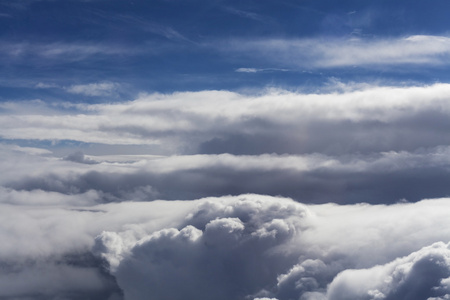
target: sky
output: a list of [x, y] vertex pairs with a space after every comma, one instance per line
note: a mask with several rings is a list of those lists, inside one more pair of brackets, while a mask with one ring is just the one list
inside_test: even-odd
[[418, 1], [358, 0], [248, 0], [244, 1], [196, 0], [0, 0], [0, 249], [0, 300], [322, 300], [450, 300], [450, 118], [450, 2], [443, 0]]

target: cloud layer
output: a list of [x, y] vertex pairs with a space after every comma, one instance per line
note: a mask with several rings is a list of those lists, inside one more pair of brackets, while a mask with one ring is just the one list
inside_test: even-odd
[[[246, 95], [225, 91], [208, 91], [144, 95], [133, 101], [105, 104], [47, 104], [37, 101], [30, 104], [34, 107], [33, 114], [19, 103], [2, 103], [1, 125], [0, 136], [5, 139], [70, 140], [88, 143], [131, 145], [159, 145], [162, 153], [216, 153], [249, 154], [275, 153], [282, 154], [320, 153], [341, 154], [408, 150], [449, 144], [449, 140], [445, 129], [448, 124], [449, 107], [447, 98], [450, 88], [449, 84], [436, 84], [429, 86], [414, 86], [398, 87], [338, 85], [327, 93], [305, 93], [280, 90], [269, 90], [259, 95]], [[91, 93], [100, 85], [86, 85], [82, 92]]]
[[447, 70], [450, 63], [449, 4], [439, 1], [337, 1], [214, 1], [23, 0], [0, 2], [0, 84], [0, 300], [363, 300], [450, 300], [450, 134], [450, 74]]
[[[96, 249], [110, 262], [112, 272], [116, 277], [127, 299], [144, 299], [149, 296], [161, 299], [253, 299], [266, 297], [280, 299], [422, 299], [445, 296], [448, 290], [446, 283], [450, 270], [448, 245], [442, 242], [433, 243], [440, 240], [448, 240], [449, 235], [445, 213], [439, 210], [448, 205], [448, 199], [424, 201], [416, 204], [403, 204], [388, 206], [357, 205], [353, 206], [317, 206], [309, 207], [284, 199], [253, 195], [243, 195], [235, 198], [229, 197], [199, 200], [198, 204], [179, 227], [150, 232], [137, 239], [130, 230], [123, 232], [104, 232], [97, 239]], [[409, 217], [392, 222], [392, 218], [400, 211]], [[428, 223], [427, 232], [413, 233], [416, 228], [421, 227]], [[380, 244], [380, 236], [385, 237]]]
[[[248, 194], [233, 197], [207, 198], [189, 201], [128, 202], [99, 204], [94, 200], [81, 206], [64, 204], [1, 203], [0, 258], [2, 265], [0, 275], [2, 287], [0, 296], [9, 299], [79, 299], [83, 298], [108, 299], [208, 299], [392, 299], [444, 299], [449, 292], [450, 262], [449, 241], [448, 198], [424, 200], [419, 202], [384, 205], [357, 204], [353, 205], [324, 204], [320, 205], [305, 205], [286, 198]], [[39, 198], [39, 192], [35, 191], [27, 195], [27, 199]], [[18, 201], [20, 195], [13, 195]]]
[[[11, 102], [1, 103], [0, 133], [5, 140], [0, 146], [0, 226], [1, 297], [8, 299], [149, 299], [300, 299], [304, 300], [371, 299], [444, 299], [449, 292], [449, 237], [448, 210], [449, 142], [447, 138], [449, 85], [390, 87], [367, 85], [344, 85], [338, 83], [325, 92], [315, 93], [269, 90], [256, 96], [224, 91], [210, 91], [144, 95], [132, 101], [97, 104], [46, 103], [38, 100], [26, 102], [26, 106]], [[124, 153], [102, 152], [102, 144], [123, 149]], [[145, 154], [132, 152], [134, 148], [151, 149]], [[82, 87], [96, 90], [94, 85]]]

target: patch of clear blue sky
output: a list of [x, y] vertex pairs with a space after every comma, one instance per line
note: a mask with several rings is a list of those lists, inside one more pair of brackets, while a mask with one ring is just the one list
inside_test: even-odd
[[[127, 1], [123, 0], [16, 0], [0, 0], [0, 97], [1, 101], [37, 99], [48, 101], [96, 102], [132, 99], [138, 92], [164, 92], [211, 89], [226, 89], [230, 90], [255, 89], [271, 86], [296, 89], [321, 86], [334, 77], [342, 81], [380, 81], [385, 83], [406, 82], [448, 82], [450, 76], [445, 66], [369, 66], [329, 68], [300, 67], [296, 64], [280, 64], [278, 60], [271, 61], [259, 56], [246, 55], [228, 50], [230, 42], [267, 39], [348, 38], [378, 39], [388, 37], [403, 37], [411, 35], [448, 35], [450, 2], [446, 0], [414, 1], [366, 0], [329, 1], [321, 0], [289, 1], [277, 0], [222, 1], [178, 0]], [[100, 82], [119, 84], [114, 91], [97, 95], [69, 92], [71, 86]], [[235, 72], [239, 68], [254, 68], [261, 71], [256, 73]]]

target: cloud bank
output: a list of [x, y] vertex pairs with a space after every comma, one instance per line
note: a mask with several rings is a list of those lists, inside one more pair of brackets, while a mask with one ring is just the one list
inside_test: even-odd
[[[2, 103], [3, 112], [0, 116], [0, 135], [3, 139], [70, 140], [88, 143], [100, 143], [112, 145], [160, 145], [162, 154], [207, 153], [258, 154], [266, 153], [297, 154], [318, 152], [334, 154], [410, 150], [446, 145], [449, 141], [445, 130], [450, 109], [447, 100], [450, 84], [436, 84], [428, 86], [389, 87], [379, 86], [353, 87], [349, 85], [339, 85], [328, 93], [309, 93], [269, 90], [259, 95], [245, 95], [227, 91], [207, 91], [144, 95], [133, 101], [101, 104], [47, 104], [37, 101], [33, 108], [41, 113], [32, 113], [23, 108], [20, 103]], [[90, 85], [82, 87], [99, 87]]]
[[[6, 299], [79, 299], [83, 298], [112, 299], [263, 299], [446, 299], [450, 274], [448, 198], [423, 200], [419, 202], [384, 205], [357, 204], [351, 205], [324, 204], [318, 205], [305, 205], [286, 198], [252, 194], [184, 201], [127, 202], [98, 204], [95, 198], [79, 195], [86, 200], [83, 204], [28, 202], [19, 201], [24, 195], [12, 193], [13, 203], [1, 203], [0, 258], [2, 265], [0, 275], [2, 288], [0, 296]], [[29, 200], [52, 197], [52, 193], [33, 191], [25, 196]]]
[[[448, 245], [443, 242], [434, 243], [433, 238], [448, 240], [449, 232], [441, 222], [446, 220], [445, 214], [435, 208], [449, 205], [447, 199], [425, 201], [415, 204], [403, 204], [388, 206], [357, 205], [353, 206], [306, 206], [284, 199], [255, 195], [244, 195], [233, 198], [229, 197], [201, 200], [178, 228], [167, 228], [135, 238], [131, 232], [104, 232], [97, 237], [96, 249], [110, 262], [111, 269], [124, 293], [125, 299], [144, 299], [150, 296], [161, 299], [260, 299], [265, 297], [279, 299], [425, 299], [445, 296], [448, 290], [447, 283], [450, 272]], [[422, 226], [428, 222], [427, 232], [413, 234], [415, 228]], [[400, 211], [412, 218], [391, 219]], [[380, 244], [380, 235], [385, 237]]]
[[[449, 84], [437, 84], [428, 86], [391, 87], [338, 85], [326, 92], [316, 93], [270, 90], [256, 96], [224, 91], [209, 91], [143, 95], [132, 101], [92, 104], [47, 103], [37, 100], [25, 103], [2, 102], [0, 118], [0, 133], [5, 140], [0, 144], [0, 264], [0, 298], [8, 299], [243, 299], [311, 300], [362, 299], [418, 299], [435, 300], [448, 298], [450, 277], [448, 201], [449, 145], [447, 130]], [[103, 144], [130, 150], [126, 155], [90, 150]], [[131, 151], [136, 146], [159, 150], [142, 155]], [[71, 152], [63, 152], [65, 144]]]
[[[378, 86], [354, 86], [341, 84], [324, 93], [309, 93], [269, 90], [260, 95], [247, 95], [224, 91], [210, 91], [144, 95], [133, 101], [102, 104], [80, 104], [29, 102], [25, 106], [18, 103], [1, 103], [0, 134], [4, 139], [35, 141], [36, 151], [48, 152], [34, 155], [4, 144], [2, 165], [5, 172], [0, 178], [3, 187], [20, 192], [27, 192], [37, 190], [60, 193], [71, 196], [91, 192], [97, 193], [99, 203], [137, 200], [176, 199], [191, 200], [210, 196], [233, 195], [251, 193], [290, 197], [303, 203], [390, 203], [448, 196], [449, 151], [450, 137], [447, 130], [450, 110], [447, 99], [450, 89], [448, 83], [428, 86], [388, 87]], [[104, 156], [105, 152], [90, 150], [101, 147], [121, 147], [131, 155]], [[141, 147], [141, 152], [156, 156], [132, 155], [134, 147]], [[66, 143], [71, 152], [56, 152]], [[40, 148], [45, 142], [47, 150]], [[42, 164], [50, 166], [42, 169]]]

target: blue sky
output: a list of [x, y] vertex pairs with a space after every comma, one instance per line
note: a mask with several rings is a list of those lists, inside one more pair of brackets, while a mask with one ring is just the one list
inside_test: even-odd
[[450, 300], [450, 96], [450, 1], [402, 1], [248, 0], [244, 1], [158, 0], [147, 1], [89, 0], [0, 0], [0, 299], [5, 300], [293, 300]]
[[[449, 22], [445, 16], [449, 4], [445, 1], [363, 1], [104, 1], [1, 1], [0, 34], [2, 49], [2, 76], [0, 84], [2, 100], [35, 98], [50, 99], [69, 99], [73, 101], [102, 101], [101, 97], [82, 98], [63, 89], [75, 85], [83, 85], [101, 82], [120, 84], [113, 96], [109, 95], [108, 100], [128, 99], [140, 92], [165, 92], [213, 89], [239, 90], [274, 86], [292, 89], [322, 86], [334, 77], [342, 81], [381, 81], [391, 85], [400, 82], [420, 82], [425, 83], [444, 82], [448, 81], [448, 41], [444, 42], [446, 48], [436, 54], [426, 48], [418, 55], [409, 54], [406, 49], [416, 45], [403, 45], [402, 39], [417, 35], [447, 37]], [[400, 43], [390, 51], [406, 56], [405, 61], [380, 57], [382, 53], [376, 51], [385, 43]], [[349, 50], [359, 53], [369, 52], [368, 57], [336, 64], [330, 62]], [[356, 44], [354, 49], [345, 49], [352, 43]], [[258, 72], [235, 72], [238, 70], [250, 70]], [[423, 47], [427, 41], [416, 42]], [[318, 49], [325, 43], [330, 43], [323, 49]]]

